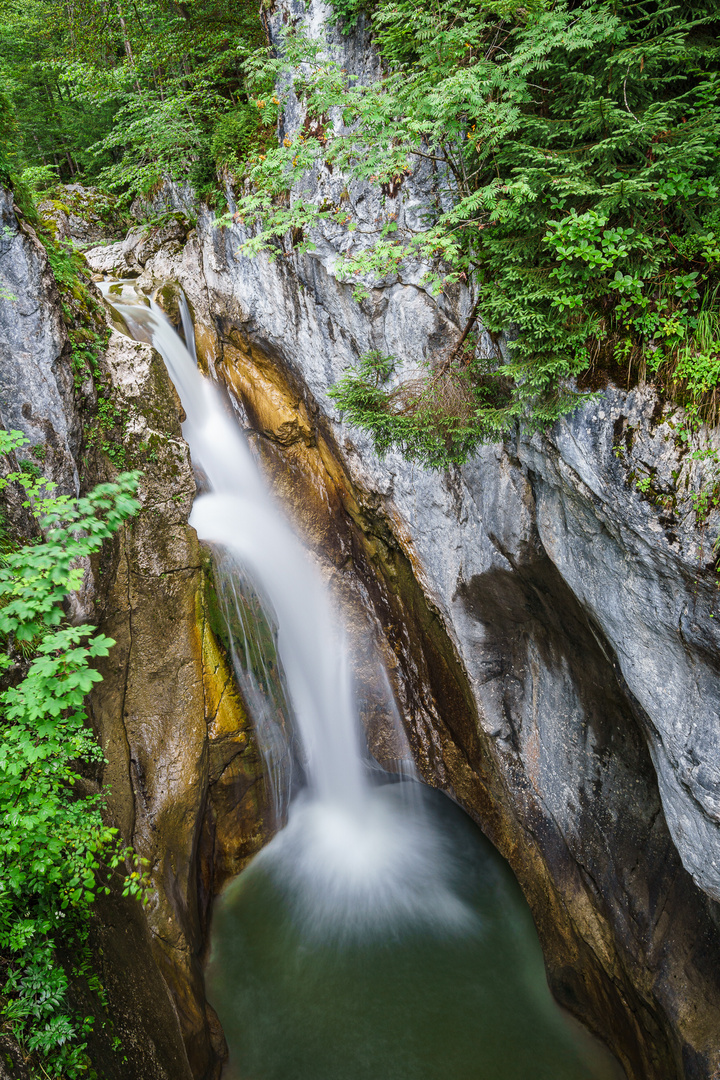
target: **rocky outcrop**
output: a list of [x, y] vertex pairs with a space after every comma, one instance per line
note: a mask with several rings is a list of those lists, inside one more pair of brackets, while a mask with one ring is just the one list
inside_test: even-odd
[[[551, 439], [527, 441], [517, 449], [520, 460], [532, 479], [536, 498], [538, 531], [543, 547], [589, 617], [613, 649], [615, 667], [643, 727], [657, 775], [665, 816], [682, 861], [700, 888], [715, 900], [720, 899], [720, 677], [720, 626], [716, 625], [717, 581], [715, 542], [720, 524], [716, 508], [706, 518], [696, 513], [692, 496], [715, 488], [717, 467], [711, 456], [704, 467], [687, 450], [715, 451], [719, 432], [702, 432], [689, 448], [680, 438], [683, 417], [669, 406], [661, 407], [654, 393], [645, 387], [627, 394], [610, 387], [600, 400], [556, 427]], [[650, 481], [644, 497], [636, 485], [643, 477]]]
[[0, 419], [7, 430], [18, 430], [27, 436], [30, 445], [19, 452], [19, 456], [34, 463], [67, 494], [78, 494], [79, 481], [76, 463], [81, 441], [81, 424], [75, 398], [69, 346], [57, 290], [44, 247], [14, 206], [12, 193], [0, 187]]
[[83, 248], [115, 240], [122, 236], [126, 227], [126, 222], [118, 207], [118, 201], [116, 197], [93, 187], [88, 187], [78, 184], [58, 185], [54, 192], [40, 201], [38, 205], [38, 212], [45, 226], [57, 240], [64, 241], [77, 248]]
[[101, 245], [89, 249], [86, 253], [89, 264], [94, 271], [104, 274], [113, 274], [119, 277], [131, 277], [140, 275], [146, 262], [162, 250], [166, 257], [176, 255], [181, 251], [187, 236], [188, 228], [181, 212], [165, 214], [168, 219], [161, 224], [153, 226], [140, 225], [129, 230], [125, 238], [117, 243]]
[[[348, 236], [322, 234], [315, 252], [299, 256], [289, 245], [274, 262], [241, 256], [242, 229], [217, 230], [205, 211], [181, 252], [166, 244], [145, 260], [139, 284], [151, 292], [170, 281], [181, 283], [194, 309], [200, 361], [234, 393], [281, 493], [296, 510], [305, 533], [345, 592], [360, 591], [377, 619], [416, 757], [427, 780], [446, 789], [465, 805], [511, 862], [533, 908], [556, 995], [609, 1042], [634, 1080], [712, 1077], [720, 1059], [718, 759], [718, 643], [713, 606], [716, 589], [712, 544], [720, 523], [716, 511], [698, 522], [693, 496], [714, 483], [712, 457], [692, 454], [716, 433], [701, 433], [689, 447], [678, 435], [681, 417], [643, 385], [629, 392], [612, 387], [543, 436], [521, 434], [504, 445], [486, 446], [465, 467], [433, 475], [392, 455], [379, 462], [366, 438], [343, 423], [326, 394], [341, 372], [369, 347], [398, 356], [409, 369], [458, 331], [469, 302], [459, 291], [440, 308], [415, 281], [383, 280], [360, 305], [332, 273]], [[363, 40], [335, 37], [346, 69], [363, 73]], [[315, 26], [326, 10], [316, 1], [308, 14]], [[101, 255], [109, 266], [120, 257], [118, 250]], [[181, 193], [168, 192], [169, 204], [182, 205]], [[313, 189], [327, 197], [326, 177]]]

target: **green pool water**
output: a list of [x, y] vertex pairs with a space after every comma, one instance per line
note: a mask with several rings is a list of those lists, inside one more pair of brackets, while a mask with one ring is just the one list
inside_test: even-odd
[[[222, 1022], [231, 1053], [222, 1080], [618, 1080], [625, 1075], [606, 1051], [558, 1008], [548, 991], [538, 940], [527, 905], [507, 865], [464, 813], [442, 794], [412, 784], [388, 784], [373, 793], [378, 817], [361, 838], [341, 830], [333, 832], [326, 849], [312, 838], [313, 822], [302, 814], [227, 889], [214, 911], [208, 995]], [[427, 836], [419, 865], [409, 849]], [[348, 886], [344, 859], [353, 867]], [[385, 851], [387, 833], [397, 832]]]

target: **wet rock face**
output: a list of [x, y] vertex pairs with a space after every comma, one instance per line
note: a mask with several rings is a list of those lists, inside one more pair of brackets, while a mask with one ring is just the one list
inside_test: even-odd
[[29, 438], [29, 447], [20, 451], [18, 456], [42, 465], [44, 474], [56, 482], [63, 493], [76, 494], [80, 488], [75, 460], [81, 442], [81, 425], [74, 398], [72, 369], [69, 362], [67, 337], [61, 316], [60, 301], [44, 248], [28, 225], [20, 221], [14, 209], [12, 193], [0, 187], [0, 419], [5, 428], [22, 431]]
[[209, 902], [230, 873], [237, 871], [262, 843], [265, 800], [258, 760], [250, 737], [247, 720], [225, 660], [208, 621], [206, 598], [208, 563], [187, 520], [196, 488], [188, 450], [181, 434], [179, 402], [160, 357], [149, 346], [113, 332], [103, 362], [118, 406], [125, 418], [124, 446], [131, 462], [145, 467], [139, 493], [143, 508], [96, 567], [98, 626], [117, 642], [101, 667], [104, 680], [92, 698], [92, 719], [100, 734], [108, 763], [103, 781], [110, 786], [109, 810], [125, 838], [148, 863], [153, 888], [146, 916], [154, 960], [170, 992], [186, 1055], [185, 1074], [203, 1080], [217, 1076], [226, 1049], [212, 1008], [205, 1002], [202, 963]]
[[[83, 418], [76, 402], [69, 352], [59, 299], [44, 247], [13, 207], [11, 194], [0, 190], [0, 357], [0, 416], [5, 427], [21, 429], [29, 438], [33, 452], [20, 451], [65, 493], [74, 495], [107, 474], [107, 466], [96, 461], [92, 474], [79, 478], [78, 467], [83, 441]], [[140, 906], [117, 895], [100, 903], [102, 918], [90, 926], [92, 950], [107, 992], [112, 1028], [97, 1022], [88, 1046], [97, 1069], [109, 1080], [132, 1076], [139, 1080], [192, 1080], [174, 1001], [150, 951], [151, 934]], [[3, 494], [3, 517], [19, 539], [36, 533], [37, 526], [8, 487]], [[8, 1034], [1, 1047], [0, 1074], [24, 1078], [23, 1055]], [[89, 566], [82, 598], [73, 613], [83, 621], [92, 616], [93, 599], [102, 596], [103, 584]], [[81, 1016], [98, 1009], [98, 1003], [81, 981], [71, 990]], [[103, 742], [111, 751], [115, 749], [111, 732], [105, 729]], [[112, 1047], [113, 1034], [122, 1038], [122, 1054]]]
[[[543, 894], [537, 869], [525, 866], [521, 878], [532, 903], [549, 962], [553, 987], [560, 1001], [595, 1024], [616, 1049], [631, 1076], [712, 1076], [717, 1054], [717, 1022], [720, 1006], [716, 972], [720, 954], [714, 901], [698, 891], [683, 867], [665, 822], [653, 764], [633, 704], [613, 670], [620, 670], [599, 629], [589, 618], [539, 544], [508, 569], [494, 568], [466, 580], [457, 590], [458, 620], [474, 631], [473, 663], [481, 725], [492, 741], [492, 754], [512, 791], [515, 806], [572, 921], [572, 932]], [[602, 970], [612, 976], [614, 994], [602, 985]], [[567, 938], [575, 938], [575, 957], [568, 958]]]
[[[255, 431], [270, 475], [335, 581], [347, 577], [346, 593], [363, 593], [383, 630], [389, 664], [424, 776], [459, 797], [510, 860], [532, 904], [556, 994], [612, 1044], [632, 1078], [711, 1077], [720, 1048], [717, 907], [683, 869], [670, 806], [664, 811], [656, 743], [673, 713], [660, 711], [650, 694], [657, 681], [656, 657], [645, 665], [643, 652], [653, 625], [664, 649], [678, 648], [674, 611], [712, 587], [698, 559], [699, 543], [690, 496], [698, 468], [674, 436], [677, 417], [659, 415], [649, 391], [608, 391], [603, 403], [590, 405], [546, 437], [523, 438], [513, 445], [484, 447], [468, 466], [437, 475], [413, 468], [394, 455], [379, 463], [362, 435], [343, 426], [325, 395], [328, 387], [368, 340], [381, 338], [388, 309], [381, 299], [360, 311], [315, 260], [248, 264], [208, 227], [174, 260], [161, 253], [147, 262], [142, 281], [150, 290], [167, 277], [183, 283], [195, 308], [197, 341], [208, 369], [227, 383]], [[634, 480], [654, 455], [657, 491], [666, 472], [674, 484], [673, 507], [643, 497]], [[692, 661], [713, 676], [712, 655], [699, 652]], [[618, 453], [619, 435], [631, 427], [634, 435]], [[622, 636], [615, 631], [611, 613], [621, 611]], [[641, 583], [648, 576], [657, 594]]]

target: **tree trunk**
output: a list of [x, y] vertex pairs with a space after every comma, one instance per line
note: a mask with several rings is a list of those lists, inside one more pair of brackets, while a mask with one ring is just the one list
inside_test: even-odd
[[477, 318], [480, 305], [480, 299], [478, 298], [475, 303], [463, 331], [452, 352], [450, 359], [453, 360], [459, 356], [463, 346]]
[[33, 131], [33, 138], [36, 144], [37, 149], [40, 157], [43, 163], [43, 165], [47, 166], [47, 160], [43, 152], [39, 141], [36, 133]]
[[129, 37], [125, 20], [122, 11], [119, 0], [117, 0], [116, 6], [126, 55], [132, 69], [135, 74], [135, 86], [138, 94], [142, 99], [142, 92], [137, 74], [131, 43]]

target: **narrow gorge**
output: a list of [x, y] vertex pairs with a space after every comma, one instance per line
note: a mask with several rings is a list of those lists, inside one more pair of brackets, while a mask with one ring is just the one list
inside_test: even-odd
[[[106, 820], [145, 863], [147, 893], [142, 904], [116, 885], [98, 901], [89, 934], [102, 994], [86, 973], [71, 979], [73, 1006], [101, 1018], [87, 1037], [88, 1060], [104, 1080], [255, 1080], [227, 1066], [228, 1041], [205, 983], [216, 902], [261, 851], [267, 860], [308, 761], [291, 730], [299, 711], [282, 673], [264, 674], [285, 702], [282, 767], [263, 742], [259, 700], [241, 679], [248, 625], [232, 638], [218, 550], [198, 524], [200, 503], [214, 487], [211, 467], [188, 444], [194, 420], [177, 377], [168, 373], [155, 326], [172, 327], [216, 395], [218, 415], [239, 425], [273, 497], [303, 544], [314, 573], [336, 600], [351, 645], [352, 681], [372, 775], [415, 776], [459, 805], [508, 863], [530, 907], [554, 999], [614, 1054], [628, 1080], [716, 1080], [720, 1075], [720, 632], [717, 613], [720, 510], [713, 499], [698, 512], [698, 498], [714, 485], [720, 427], [686, 426], [686, 412], [649, 378], [611, 371], [578, 406], [544, 427], [517, 422], [503, 439], [485, 440], [464, 461], [430, 469], [391, 446], [384, 454], [328, 392], [368, 353], [402, 358], [403, 371], [421, 373], [428, 357], [451, 347], [471, 319], [475, 297], [466, 276], [432, 296], [422, 259], [372, 278], [363, 298], [355, 295], [341, 262], [363, 248], [361, 235], [332, 218], [315, 225], [312, 251], [293, 230], [254, 255], [242, 249], [254, 233], [237, 204], [247, 191], [224, 174], [225, 217], [201, 199], [191, 184], [166, 176], [121, 224], [94, 215], [95, 188], [67, 184], [32, 217], [7, 185], [0, 192], [0, 421], [29, 440], [10, 457], [4, 476], [29, 465], [71, 499], [136, 468], [140, 508], [82, 567], [82, 584], [64, 605], [69, 624], [91, 623], [114, 641], [87, 702], [89, 719], [105, 760], [84, 782], [90, 792], [106, 791]], [[383, 219], [414, 229], [435, 194], [433, 168], [421, 160], [390, 189], [316, 164], [292, 190], [295, 199], [349, 208], [362, 226]], [[269, 47], [281, 58], [286, 27], [301, 27], [363, 86], [384, 70], [362, 13], [349, 33], [321, 0], [281, 0], [260, 12]], [[44, 230], [82, 254], [82, 289], [71, 296], [38, 236]], [[0, 1033], [0, 1079], [22, 1080], [38, 1075], [6, 1023]], [[5, 528], [14, 537], [38, 534], [16, 481], [3, 489]], [[277, 140], [298, 146], [311, 121], [292, 89], [277, 122]], [[73, 318], [89, 319], [102, 342], [95, 362], [79, 366]], [[475, 348], [484, 356], [508, 357], [513, 335], [492, 334], [480, 323]], [[274, 661], [278, 629], [260, 622]], [[277, 772], [295, 776], [279, 798]], [[477, 1073], [477, 1080], [517, 1080], [511, 1076]]]

